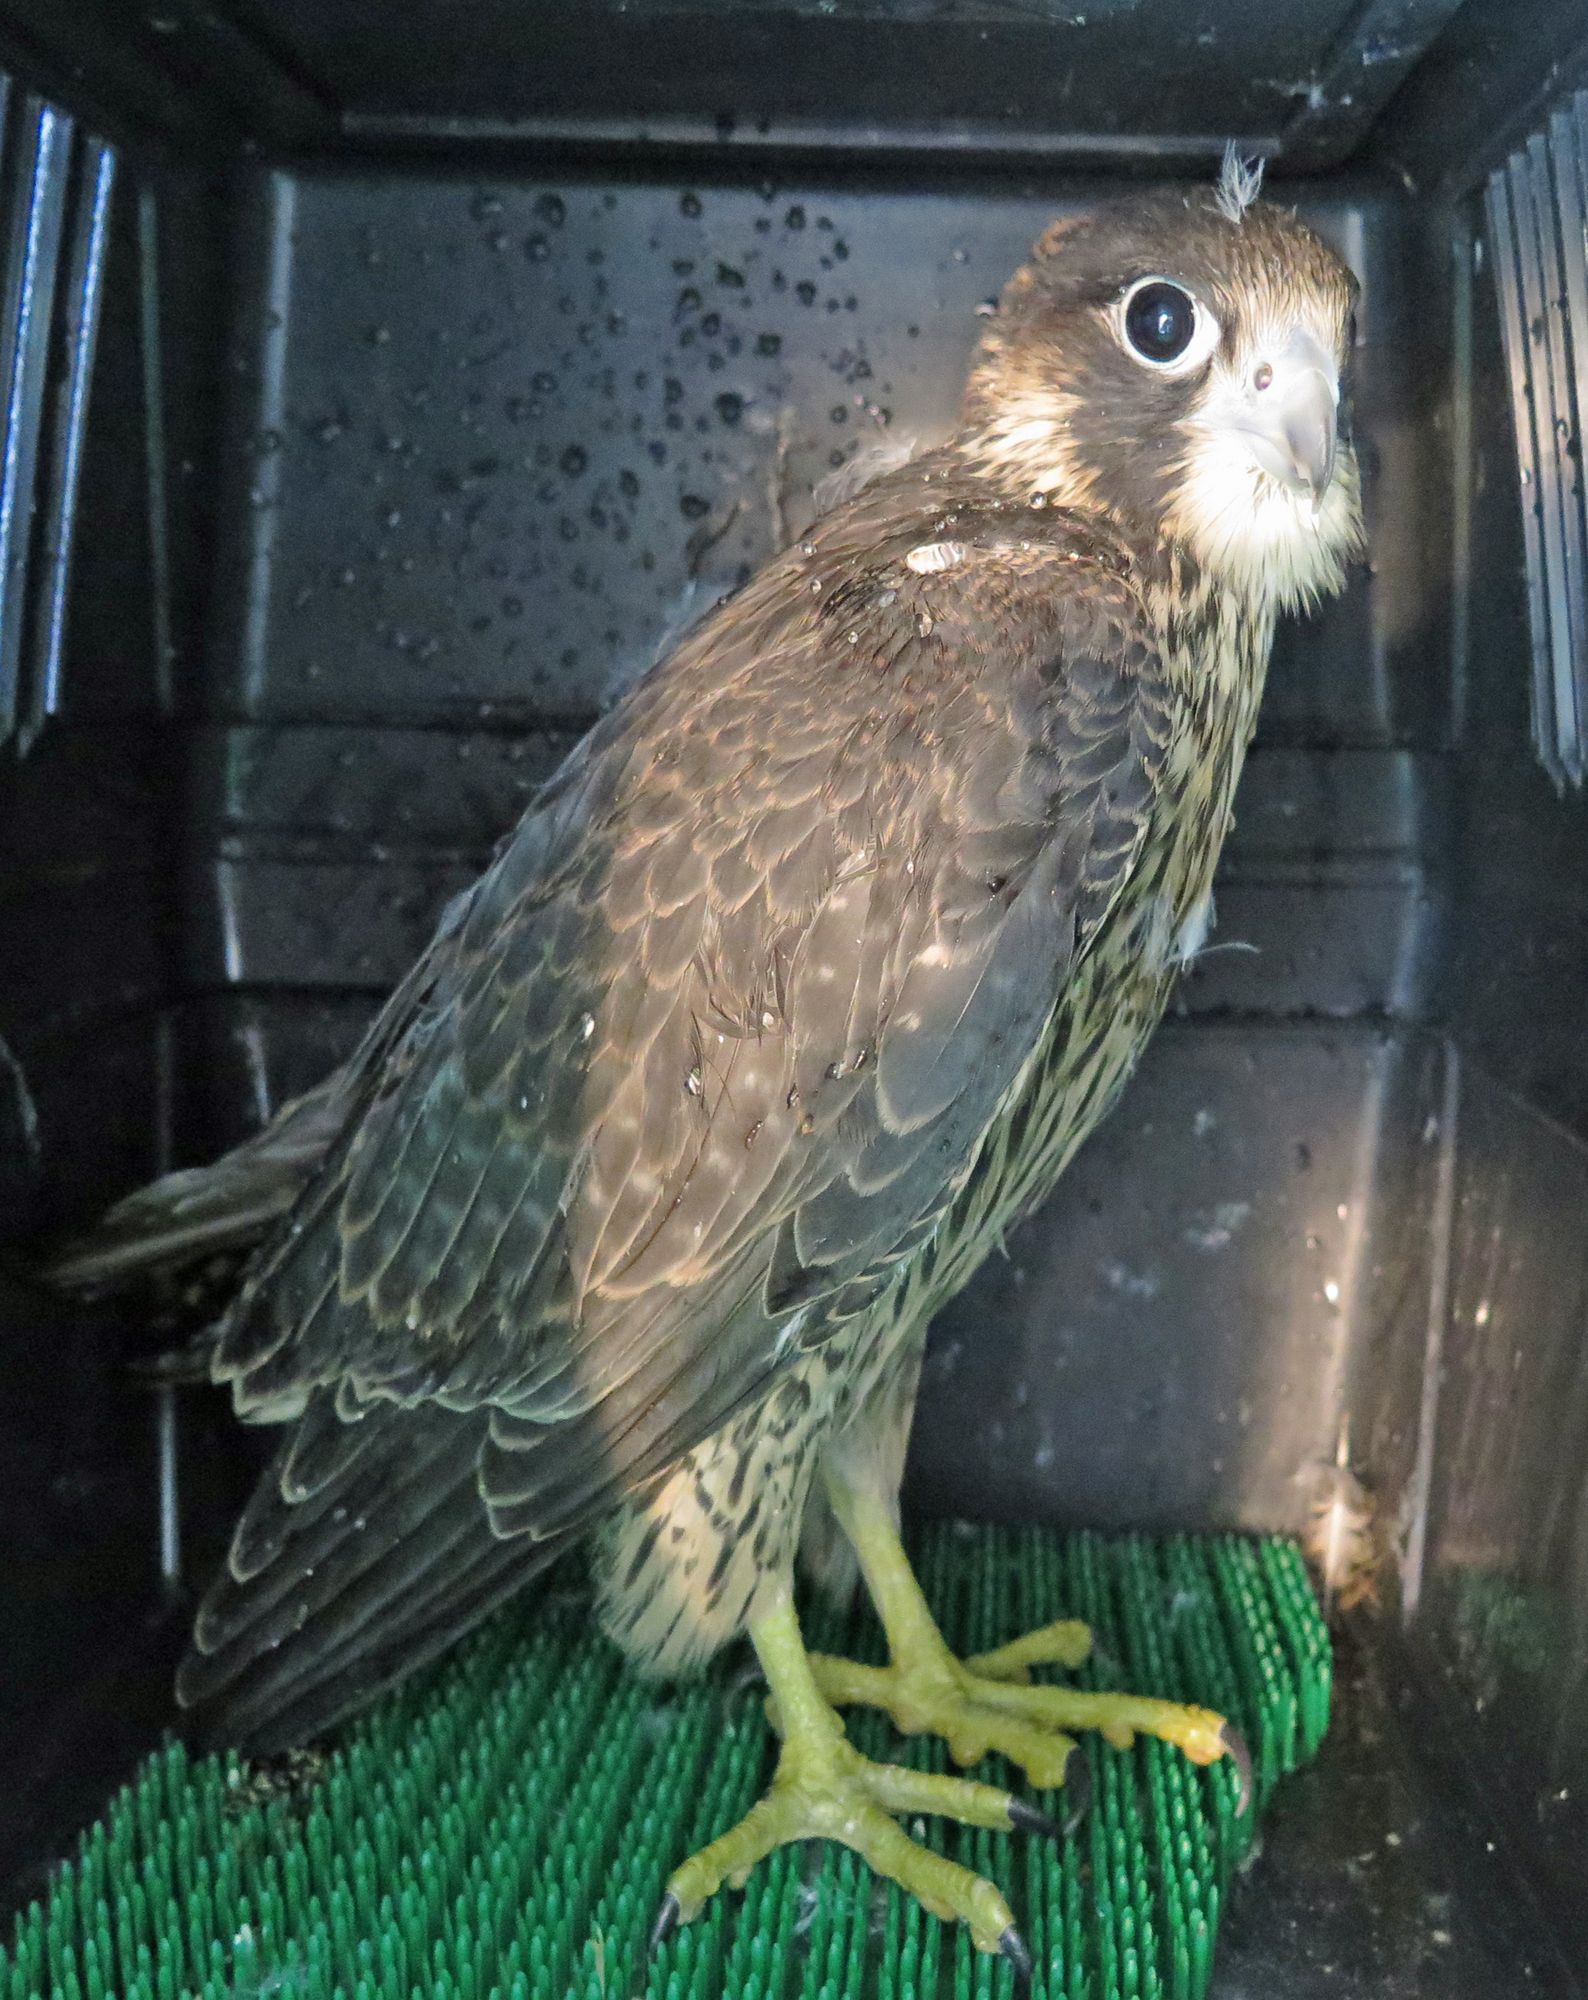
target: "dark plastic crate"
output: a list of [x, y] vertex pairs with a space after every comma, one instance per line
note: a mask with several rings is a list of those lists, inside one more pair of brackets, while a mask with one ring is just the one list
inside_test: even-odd
[[72, 1315], [28, 1281], [31, 1247], [163, 1166], [211, 1157], [339, 1059], [538, 781], [662, 644], [810, 518], [818, 484], [950, 422], [984, 301], [1050, 217], [1133, 177], [1205, 178], [1228, 137], [1269, 158], [1269, 186], [1336, 242], [1364, 280], [1356, 413], [1372, 548], [1343, 600], [1282, 635], [1218, 893], [1220, 928], [1114, 1119], [935, 1331], [908, 1475], [918, 1512], [1117, 1527], [1280, 1530], [1308, 1536], [1344, 1508], [1372, 1601], [1339, 1605], [1340, 1719], [1319, 1764], [1280, 1799], [1263, 1853], [1233, 1899], [1215, 1991], [1225, 1997], [1579, 1994], [1588, 1963], [1588, 810], [1580, 793], [1588, 309], [1575, 226], [1588, 211], [1588, 32], [1576, 7], [1511, 0], [1320, 0], [1265, 10], [1233, 0], [547, 0], [382, 9], [340, 0], [174, 0], [149, 8], [0, 6], [0, 387], [0, 1212], [0, 1651], [0, 1876], [18, 1901], [169, 1718], [169, 1668], [199, 1580], [249, 1483], [250, 1451], [212, 1394], [140, 1387], [125, 1366], [159, 1334], [115, 1313]]

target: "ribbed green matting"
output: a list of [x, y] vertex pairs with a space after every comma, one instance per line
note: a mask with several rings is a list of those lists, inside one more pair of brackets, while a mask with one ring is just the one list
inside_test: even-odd
[[[589, 1629], [587, 1607], [570, 1591], [496, 1619], [445, 1664], [355, 1724], [318, 1771], [260, 1804], [249, 1773], [224, 1759], [191, 1760], [176, 1746], [151, 1759], [62, 1866], [47, 1900], [23, 1913], [0, 1969], [0, 2000], [359, 1997], [714, 2000], [880, 2000], [1007, 1994], [1012, 1973], [830, 1845], [783, 1850], [650, 1958], [644, 1938], [671, 1866], [744, 1813], [767, 1781], [770, 1742], [757, 1691], [730, 1667], [680, 1693], [638, 1682]], [[952, 1642], [970, 1652], [1062, 1615], [1091, 1620], [1098, 1647], [1077, 1682], [1203, 1702], [1237, 1718], [1253, 1746], [1259, 1807], [1279, 1778], [1313, 1753], [1327, 1725], [1330, 1646], [1298, 1553], [1281, 1541], [1055, 1535], [1037, 1530], [937, 1529], [916, 1550], [923, 1582]], [[1095, 1806], [1067, 1843], [921, 1822], [910, 1830], [1001, 1883], [1037, 1963], [1035, 1994], [1078, 2000], [1194, 2000], [1207, 1986], [1221, 1901], [1256, 1821], [1236, 1822], [1231, 1765], [1199, 1771], [1155, 1741], [1122, 1755], [1091, 1739]], [[899, 1743], [883, 1717], [855, 1715], [854, 1738], [865, 1751], [947, 1769], [935, 1739]], [[812, 1643], [880, 1657], [870, 1616], [811, 1618]], [[1019, 1783], [992, 1757], [979, 1774]]]

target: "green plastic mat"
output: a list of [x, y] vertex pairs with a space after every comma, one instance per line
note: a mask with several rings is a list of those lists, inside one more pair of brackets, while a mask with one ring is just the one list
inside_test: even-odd
[[[764, 1786], [772, 1760], [759, 1691], [730, 1665], [681, 1692], [641, 1684], [591, 1630], [579, 1597], [556, 1590], [495, 1620], [445, 1662], [356, 1723], [324, 1759], [297, 1761], [271, 1782], [226, 1758], [191, 1759], [176, 1745], [149, 1760], [61, 1868], [46, 1901], [24, 1912], [0, 1968], [0, 2000], [290, 1996], [576, 2000], [845, 2000], [1009, 1994], [1013, 1973], [834, 1846], [783, 1849], [650, 1956], [645, 1937], [671, 1866], [741, 1816]], [[937, 1528], [916, 1546], [921, 1579], [952, 1643], [971, 1652], [1063, 1615], [1089, 1619], [1097, 1647], [1075, 1682], [1203, 1702], [1237, 1719], [1253, 1750], [1258, 1810], [1280, 1776], [1313, 1754], [1328, 1723], [1330, 1644], [1298, 1553], [1287, 1543]], [[1201, 1771], [1156, 1741], [1119, 1754], [1092, 1738], [1093, 1810], [1065, 1842], [915, 1821], [908, 1830], [999, 1882], [1035, 1960], [1034, 1995], [1077, 2000], [1195, 2000], [1207, 1987], [1221, 1901], [1257, 1819], [1237, 1820], [1230, 1760]], [[852, 1714], [852, 1736], [865, 1752], [948, 1769], [936, 1739], [898, 1740], [883, 1716]], [[809, 1616], [812, 1644], [880, 1658], [870, 1614]], [[1019, 1787], [1020, 1779], [993, 1756], [977, 1773]]]

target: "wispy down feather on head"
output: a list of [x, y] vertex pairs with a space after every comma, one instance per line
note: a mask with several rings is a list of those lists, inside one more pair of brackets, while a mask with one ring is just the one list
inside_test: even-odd
[[1241, 158], [1234, 141], [1229, 141], [1226, 146], [1215, 192], [1215, 205], [1232, 224], [1239, 224], [1259, 195], [1263, 175], [1262, 159], [1245, 160]]

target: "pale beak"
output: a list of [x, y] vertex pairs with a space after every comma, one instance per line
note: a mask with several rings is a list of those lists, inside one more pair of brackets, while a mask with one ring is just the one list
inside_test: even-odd
[[1282, 350], [1261, 358], [1253, 370], [1244, 395], [1241, 429], [1260, 468], [1294, 493], [1320, 502], [1333, 476], [1337, 450], [1338, 372], [1334, 359], [1312, 334], [1298, 330]]

